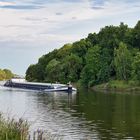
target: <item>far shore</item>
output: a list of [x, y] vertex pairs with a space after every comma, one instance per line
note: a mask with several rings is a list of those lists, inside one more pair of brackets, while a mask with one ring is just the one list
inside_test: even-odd
[[140, 92], [140, 85], [135, 81], [126, 81], [112, 80], [114, 81], [110, 81], [106, 83], [101, 84], [91, 87], [92, 90], [99, 92], [120, 92], [118, 93], [123, 92], [136, 93]]

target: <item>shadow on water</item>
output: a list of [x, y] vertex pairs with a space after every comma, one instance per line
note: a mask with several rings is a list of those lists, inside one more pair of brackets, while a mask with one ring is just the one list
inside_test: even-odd
[[57, 93], [38, 93], [21, 91], [23, 92], [6, 90], [2, 89], [4, 90], [0, 90], [0, 110], [4, 111], [9, 107], [17, 114], [23, 114], [23, 112], [26, 112], [24, 116], [26, 118], [31, 122], [34, 121], [31, 126], [31, 131], [38, 128], [49, 131], [52, 134], [56, 134], [64, 139], [101, 139], [105, 140], [112, 139], [140, 139], [140, 98], [140, 94], [128, 94], [122, 93], [118, 94], [114, 93], [99, 93], [92, 91], [88, 91], [81, 88], [77, 94]]
[[140, 139], [140, 107], [139, 109], [140, 103], [140, 95], [138, 94], [131, 94], [119, 93], [121, 94], [113, 93], [98, 93], [91, 91], [80, 91], [78, 96], [77, 99], [76, 97], [78, 106], [75, 109], [79, 112], [83, 113], [85, 119], [86, 118], [86, 122], [90, 122], [88, 126], [92, 129], [91, 125], [96, 124], [96, 131], [98, 132], [101, 139], [114, 139], [112, 138], [121, 139]]
[[[63, 116], [66, 121], [67, 115], [66, 118], [62, 115], [60, 115], [57, 111], [60, 110], [71, 115], [67, 118], [71, 118], [71, 120], [77, 124], [76, 128], [80, 130], [81, 129], [83, 129], [83, 133], [87, 134], [87, 137], [91, 138], [92, 137], [99, 139], [136, 139], [140, 138], [140, 107], [139, 109], [140, 101], [140, 95], [136, 94], [128, 94], [122, 93], [118, 94], [114, 93], [98, 93], [91, 91], [83, 90], [83, 89], [73, 96], [72, 94], [65, 95], [57, 94], [52, 97], [50, 101], [52, 110], [57, 110], [56, 112], [61, 116], [57, 117], [63, 118]], [[72, 122], [67, 121], [67, 123], [72, 123], [74, 127], [75, 126]], [[46, 101], [44, 97], [43, 98], [44, 102], [45, 103]], [[47, 99], [47, 103], [48, 105], [48, 101]], [[77, 132], [72, 132], [75, 133]]]

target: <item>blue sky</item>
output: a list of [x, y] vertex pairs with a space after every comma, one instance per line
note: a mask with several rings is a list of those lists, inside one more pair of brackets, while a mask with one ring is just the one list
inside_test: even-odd
[[128, 0], [72, 0], [11, 0], [0, 0], [0, 68], [9, 68], [14, 72], [18, 74], [24, 75], [27, 68], [30, 64], [37, 63], [38, 58], [43, 55], [53, 50], [53, 49], [62, 47], [66, 43], [73, 42], [81, 39], [86, 37], [89, 33], [93, 32], [97, 32], [106, 25], [119, 25], [120, 22], [123, 22], [127, 24], [131, 27], [135, 25], [140, 18], [140, 0], [134, 0], [136, 1]]

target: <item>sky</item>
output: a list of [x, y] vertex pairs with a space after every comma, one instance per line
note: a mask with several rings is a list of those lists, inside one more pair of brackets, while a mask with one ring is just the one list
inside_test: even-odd
[[74, 42], [87, 37], [88, 33], [98, 32], [102, 28], [107, 25], [119, 25], [122, 21], [130, 27], [134, 27], [140, 18], [140, 0], [77, 0], [0, 0], [0, 68], [2, 69], [6, 68], [10, 69], [15, 73], [20, 75], [24, 75], [29, 65], [32, 64], [37, 63], [39, 57], [53, 50], [61, 47], [65, 44]]

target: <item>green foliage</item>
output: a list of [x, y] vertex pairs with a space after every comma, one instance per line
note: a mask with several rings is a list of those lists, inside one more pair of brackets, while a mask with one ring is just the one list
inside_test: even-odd
[[46, 77], [45, 81], [49, 81], [50, 82], [55, 81], [59, 81], [59, 75], [61, 71], [60, 72], [59, 66], [60, 62], [55, 59], [52, 59], [48, 64], [46, 67], [45, 71]]
[[98, 82], [98, 74], [101, 68], [101, 64], [100, 59], [101, 48], [99, 46], [95, 46], [91, 48], [90, 48], [87, 53], [86, 58], [86, 64], [84, 68], [83, 69], [81, 76], [81, 82], [86, 86], [90, 86], [94, 84], [97, 84]]
[[90, 33], [87, 38], [77, 41], [72, 44], [66, 44], [61, 48], [44, 55], [40, 58], [37, 64], [29, 66], [26, 72], [26, 79], [29, 81], [38, 81], [53, 82], [58, 81], [62, 83], [65, 83], [69, 81], [76, 82], [81, 81], [82, 84], [87, 87], [107, 82], [111, 80], [125, 80], [138, 79], [139, 75], [138, 69], [139, 71], [139, 65], [137, 65], [139, 57], [136, 54], [136, 52], [139, 52], [140, 44], [140, 20], [134, 28], [129, 28], [126, 24], [122, 23], [118, 26], [106, 26], [99, 31], [99, 33]]
[[132, 63], [133, 70], [132, 74], [135, 80], [138, 80], [140, 84], [140, 52], [138, 52], [134, 58], [133, 65]]
[[125, 44], [121, 42], [119, 45], [119, 48], [114, 50], [114, 62], [116, 73], [116, 75], [117, 79], [122, 80], [128, 80], [130, 78], [131, 74], [131, 69], [132, 69], [131, 67], [132, 59], [130, 51], [128, 50], [126, 44]]
[[86, 40], [89, 44], [90, 42], [92, 46], [96, 46], [94, 45], [98, 44], [99, 40], [98, 39], [98, 35], [95, 33], [91, 34], [93, 33], [88, 34], [88, 37], [86, 39]]
[[29, 131], [29, 126], [26, 121], [24, 121], [21, 119], [20, 119], [17, 121], [13, 119], [11, 119], [5, 120], [0, 113], [0, 140], [27, 140], [28, 132], [29, 134], [28, 129]]
[[132, 32], [132, 44], [135, 48], [136, 47], [140, 49], [140, 22], [139, 20], [135, 27], [133, 31]]
[[11, 79], [14, 75], [10, 70], [6, 69], [2, 70], [0, 68], [0, 80], [2, 80]]
[[86, 56], [85, 55], [86, 53], [91, 44], [85, 40], [83, 39], [77, 42], [74, 42], [72, 48], [71, 47], [71, 52], [80, 57]]
[[88, 50], [86, 57], [86, 64], [81, 74], [81, 81], [83, 84], [84, 85], [89, 87], [100, 83], [108, 81], [110, 76], [110, 64], [111, 60], [109, 55], [108, 53], [108, 49], [104, 49], [102, 50], [100, 46], [97, 45], [93, 47]]
[[107, 48], [105, 48], [101, 50], [100, 59], [100, 63], [101, 67], [98, 74], [98, 83], [101, 83], [106, 82], [110, 79], [111, 73], [113, 70], [111, 69], [112, 59], [111, 60], [112, 57], [110, 53]]
[[46, 67], [45, 72], [45, 78], [46, 76], [45, 81], [48, 82], [56, 82], [60, 81], [64, 83], [67, 83], [69, 81], [75, 82], [76, 81], [79, 79], [81, 70], [82, 68], [82, 59], [79, 57], [73, 54], [69, 54], [71, 55], [66, 56], [61, 62], [55, 59], [53, 59], [50, 61]]
[[57, 138], [61, 139], [63, 139], [59, 137], [55, 135], [55, 136], [50, 133], [46, 132], [47, 131], [40, 130], [34, 131], [31, 135], [29, 131], [29, 126], [28, 122], [22, 119], [21, 118], [17, 120], [8, 118], [9, 119], [5, 119], [0, 113], [0, 140], [31, 140], [29, 139], [36, 140], [44, 140], [59, 139]]
[[131, 86], [128, 84], [129, 83], [123, 80], [112, 80], [108, 83], [108, 86], [111, 90], [112, 88], [117, 89], [122, 89], [129, 88]]
[[65, 44], [63, 47], [58, 50], [57, 55], [56, 55], [58, 59], [63, 59], [65, 56], [70, 55], [71, 52], [70, 51], [71, 47], [72, 49], [72, 44]]
[[8, 69], [4, 69], [3, 71], [5, 72], [5, 77], [6, 75], [5, 79], [10, 79], [15, 75]]
[[35, 81], [36, 71], [36, 65], [30, 65], [27, 70], [26, 73], [26, 79], [29, 81]]
[[67, 56], [66, 57], [62, 62], [63, 67], [62, 68], [62, 72], [64, 72], [64, 76], [65, 78], [64, 82], [69, 82], [67, 81], [75, 82], [80, 78], [80, 74], [83, 67], [82, 66], [82, 60], [79, 56], [72, 54]]
[[6, 75], [4, 71], [0, 69], [0, 80], [4, 80], [6, 77]]

